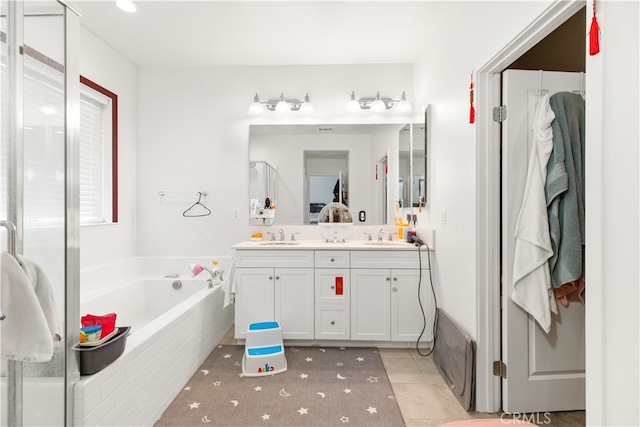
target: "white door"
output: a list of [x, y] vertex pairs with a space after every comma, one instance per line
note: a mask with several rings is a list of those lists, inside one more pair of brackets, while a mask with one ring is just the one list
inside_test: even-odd
[[351, 269], [351, 340], [390, 341], [390, 269]]
[[[429, 326], [434, 312], [432, 304], [433, 299], [427, 291], [429, 287], [428, 280], [428, 270], [410, 269], [396, 269], [391, 271], [391, 341], [415, 341], [420, 337], [422, 343], [432, 341], [432, 330]], [[425, 318], [427, 325], [425, 329]]]
[[248, 325], [252, 323], [276, 320], [274, 313], [274, 268], [237, 268], [235, 275], [236, 282], [235, 309], [235, 339], [245, 339]]
[[[515, 240], [514, 235], [515, 226], [522, 202], [532, 141], [531, 128], [535, 103], [540, 82], [539, 71], [508, 70], [503, 73], [502, 99], [508, 115], [502, 126], [502, 334], [502, 360], [506, 365], [506, 377], [502, 382], [502, 408], [506, 413], [580, 410], [585, 408], [585, 328], [583, 303], [572, 303], [566, 308], [559, 305], [559, 315], [552, 315], [552, 325], [549, 334], [545, 333], [533, 318], [511, 300]], [[580, 91], [582, 79], [579, 73], [543, 72], [542, 77], [542, 90], [548, 90], [549, 95], [559, 91]]]
[[314, 273], [312, 268], [275, 268], [275, 319], [281, 324], [283, 339], [313, 339], [314, 335]]

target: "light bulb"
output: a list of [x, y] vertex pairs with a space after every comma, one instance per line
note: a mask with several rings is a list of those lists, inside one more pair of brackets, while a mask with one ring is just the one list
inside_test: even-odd
[[379, 92], [377, 92], [376, 99], [371, 105], [371, 110], [378, 113], [386, 110], [386, 106], [385, 104], [380, 98]]
[[349, 112], [355, 112], [360, 111], [360, 105], [356, 99], [355, 98], [355, 93], [352, 91], [350, 98], [346, 105], [346, 110]]
[[280, 100], [276, 105], [275, 110], [275, 112], [282, 113], [290, 112], [291, 110], [289, 104], [285, 101], [283, 93], [281, 93]]
[[252, 103], [251, 103], [247, 113], [251, 115], [257, 115], [262, 114], [266, 111], [264, 105], [259, 102], [259, 99], [258, 94], [256, 94]]
[[138, 9], [138, 5], [132, 0], [116, 0], [116, 3], [117, 7], [126, 12], [131, 13], [135, 13]]
[[400, 102], [397, 103], [395, 107], [396, 110], [401, 113], [409, 113], [413, 111], [411, 104], [406, 100], [406, 94], [403, 90]]
[[315, 112], [315, 108], [311, 102], [309, 101], [309, 97], [308, 92], [305, 96], [304, 101], [301, 105], [299, 111], [302, 113], [307, 114], [311, 114]]

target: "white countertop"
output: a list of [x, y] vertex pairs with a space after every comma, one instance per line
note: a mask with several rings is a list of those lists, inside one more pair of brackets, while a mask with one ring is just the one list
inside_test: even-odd
[[275, 241], [265, 240], [258, 241], [243, 241], [231, 247], [234, 249], [266, 249], [307, 250], [403, 250], [415, 250], [416, 246], [407, 242], [394, 240], [395, 241], [382, 240], [384, 241], [348, 240], [341, 242], [327, 242], [323, 240]]

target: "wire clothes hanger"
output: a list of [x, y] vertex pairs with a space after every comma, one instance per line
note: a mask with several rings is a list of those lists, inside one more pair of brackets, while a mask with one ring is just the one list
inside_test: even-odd
[[[201, 203], [202, 193], [203, 192], [198, 192], [198, 200], [192, 205], [183, 212], [183, 217], [198, 217], [207, 216], [211, 214], [211, 210], [203, 204]], [[201, 206], [206, 211], [203, 213], [199, 213], [193, 212], [194, 208], [198, 207], [196, 206]]]

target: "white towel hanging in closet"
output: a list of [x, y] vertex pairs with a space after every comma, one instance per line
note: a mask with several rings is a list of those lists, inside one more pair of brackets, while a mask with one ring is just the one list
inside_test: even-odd
[[533, 126], [533, 142], [530, 155], [523, 200], [516, 225], [514, 235], [516, 239], [513, 272], [513, 290], [510, 298], [535, 318], [545, 332], [549, 333], [551, 326], [551, 312], [557, 313], [557, 306], [551, 285], [549, 266], [547, 261], [553, 254], [549, 230], [545, 194], [546, 166], [553, 147], [551, 124], [555, 116], [549, 105], [549, 94], [543, 94], [538, 100], [536, 107]]

